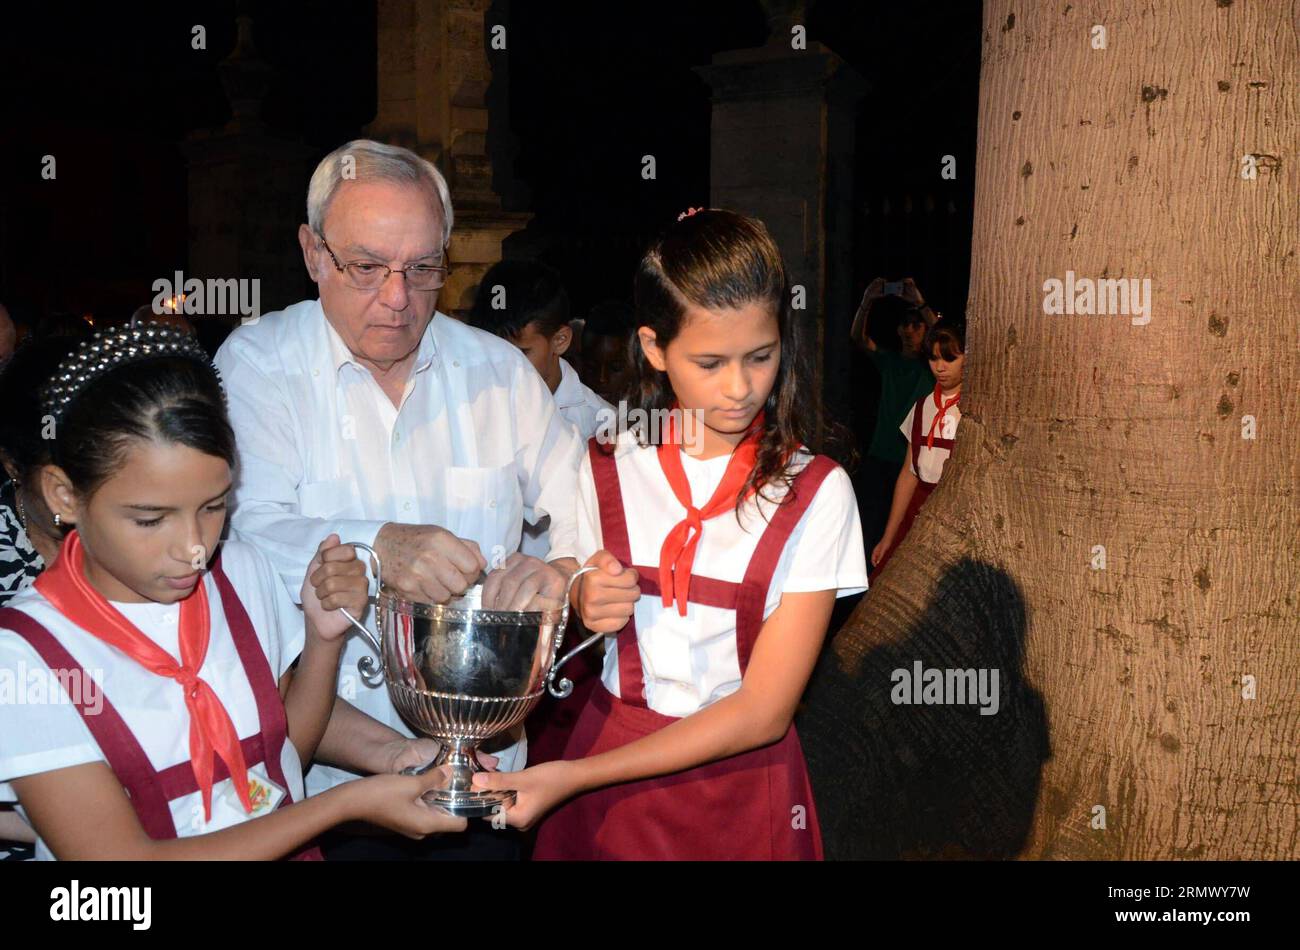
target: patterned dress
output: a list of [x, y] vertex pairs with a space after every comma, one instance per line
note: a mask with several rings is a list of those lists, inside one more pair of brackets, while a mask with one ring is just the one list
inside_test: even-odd
[[[44, 568], [44, 561], [31, 543], [18, 515], [13, 481], [6, 479], [0, 485], [0, 606], [4, 606], [15, 594], [31, 585]], [[35, 854], [33, 846], [0, 839], [0, 861], [13, 860], [31, 860]], [[7, 803], [0, 802], [0, 809], [6, 809]]]
[[44, 568], [44, 561], [31, 543], [18, 515], [13, 482], [7, 479], [0, 485], [0, 606], [4, 606], [13, 595], [31, 585]]

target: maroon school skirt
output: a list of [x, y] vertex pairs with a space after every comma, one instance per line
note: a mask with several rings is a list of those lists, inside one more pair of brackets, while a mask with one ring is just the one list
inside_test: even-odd
[[[607, 787], [580, 796], [564, 804], [540, 826], [534, 860], [821, 860], [823, 855], [818, 822], [806, 766], [793, 724], [778, 743], [674, 774]], [[568, 760], [591, 756], [625, 745], [677, 721], [645, 707], [627, 705], [598, 684], [578, 720], [563, 757]]]
[[897, 549], [909, 532], [920, 509], [937, 484], [919, 481], [903, 517], [894, 542], [887, 550], [878, 565], [874, 568], [872, 576], [877, 576]]

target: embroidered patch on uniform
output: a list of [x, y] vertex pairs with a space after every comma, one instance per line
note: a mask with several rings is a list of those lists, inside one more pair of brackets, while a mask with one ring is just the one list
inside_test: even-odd
[[[249, 795], [253, 810], [248, 817], [259, 817], [274, 810], [286, 794], [286, 790], [270, 779], [266, 774], [263, 766], [259, 765], [248, 769]], [[233, 808], [242, 818], [245, 814], [243, 805], [235, 791], [233, 783], [228, 780], [220, 799], [223, 808]]]

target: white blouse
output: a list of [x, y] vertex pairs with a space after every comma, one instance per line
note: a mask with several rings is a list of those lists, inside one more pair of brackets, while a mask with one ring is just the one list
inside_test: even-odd
[[[926, 443], [932, 422], [938, 411], [932, 394], [928, 394], [922, 402], [923, 410], [920, 432], [921, 443], [918, 457], [920, 472], [914, 463], [910, 444], [916, 404], [914, 403], [900, 426], [900, 430], [909, 443], [907, 463], [912, 472], [927, 483], [939, 482], [945, 462], [951, 453], [950, 449], [938, 446], [927, 447]], [[955, 404], [948, 408], [935, 430], [935, 438], [954, 439], [961, 416], [959, 406]]]
[[[687, 716], [736, 691], [741, 683], [734, 611], [690, 602], [683, 618], [675, 604], [665, 609], [659, 596], [642, 596], [634, 607], [647, 703], [652, 710], [674, 717]], [[847, 473], [837, 465], [824, 480], [788, 539], [773, 575], [763, 613], [764, 620], [777, 608], [784, 593], [835, 590], [837, 598], [863, 592], [868, 586], [865, 553], [855, 496]], [[631, 433], [622, 433], [615, 454], [624, 502], [633, 563], [657, 569], [661, 546], [668, 533], [686, 514], [661, 470], [655, 446], [640, 447]], [[766, 525], [757, 506], [770, 519], [777, 509], [773, 502], [749, 500], [742, 508], [740, 520], [732, 511], [704, 522], [692, 573], [739, 584]], [[590, 456], [585, 456], [579, 485], [578, 550], [582, 562], [604, 546]], [[730, 457], [724, 455], [701, 462], [683, 453], [682, 460], [694, 504], [702, 508], [721, 481]], [[616, 636], [607, 637], [602, 681], [612, 694], [620, 696]], [[806, 465], [812, 456], [801, 451], [795, 464]], [[779, 491], [769, 488], [766, 493], [779, 498]]]
[[[0, 627], [0, 696], [8, 686], [11, 694], [0, 705], [0, 801], [16, 802], [12, 779], [106, 759], [81, 716], [37, 652], [13, 631]], [[181, 689], [174, 680], [159, 676], [69, 621], [33, 587], [18, 594], [7, 606], [19, 609], [45, 627], [102, 688], [102, 696], [112, 703], [140, 744], [154, 769], [159, 771], [189, 760], [189, 716]], [[221, 566], [238, 594], [277, 681], [302, 651], [305, 634], [303, 618], [266, 556], [247, 544], [228, 540], [222, 545]], [[210, 644], [200, 675], [221, 699], [241, 740], [260, 733], [255, 701], [226, 622], [224, 609], [214, 578], [204, 572], [210, 611]], [[170, 809], [179, 837], [215, 831], [249, 818], [241, 810], [218, 808], [219, 801], [231, 788], [230, 778], [213, 785], [212, 821], [205, 824], [201, 793], [195, 792], [170, 801]], [[113, 602], [114, 607], [175, 659], [179, 657], [179, 604]], [[292, 742], [286, 737], [280, 763], [294, 801], [304, 798], [302, 763]], [[37, 860], [54, 859], [43, 840], [37, 840]]]

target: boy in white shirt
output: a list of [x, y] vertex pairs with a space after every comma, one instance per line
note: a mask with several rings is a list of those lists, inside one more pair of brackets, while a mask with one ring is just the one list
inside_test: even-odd
[[[586, 444], [603, 424], [615, 418], [615, 409], [581, 381], [577, 372], [563, 357], [573, 343], [569, 299], [558, 273], [542, 262], [510, 260], [493, 264], [481, 281], [469, 319], [472, 325], [513, 343], [527, 357], [552, 393], [559, 412]], [[599, 665], [588, 653], [571, 667], [569, 673], [576, 689], [565, 703], [545, 697], [526, 723], [531, 761], [549, 761], [560, 757], [577, 713], [598, 681]], [[546, 560], [550, 550], [549, 516], [533, 521], [525, 516], [519, 550], [524, 554]], [[583, 631], [578, 630], [575, 617], [568, 643], [581, 642]]]
[[596, 433], [600, 409], [614, 410], [609, 403], [583, 384], [574, 368], [562, 358], [573, 343], [569, 299], [557, 272], [541, 262], [511, 260], [498, 262], [489, 269], [480, 284], [470, 316], [471, 325], [514, 343], [529, 360], [552, 392], [562, 416], [577, 429], [585, 441]]
[[[536, 261], [510, 260], [495, 263], [483, 276], [470, 315], [470, 324], [513, 343], [530, 361], [553, 395], [560, 415], [577, 431], [584, 443], [596, 434], [602, 420], [614, 418], [615, 408], [584, 384], [570, 364], [562, 358], [573, 343], [569, 299], [558, 273], [551, 267]], [[531, 524], [526, 518], [520, 546], [520, 552], [544, 559], [549, 551], [548, 517]]]

